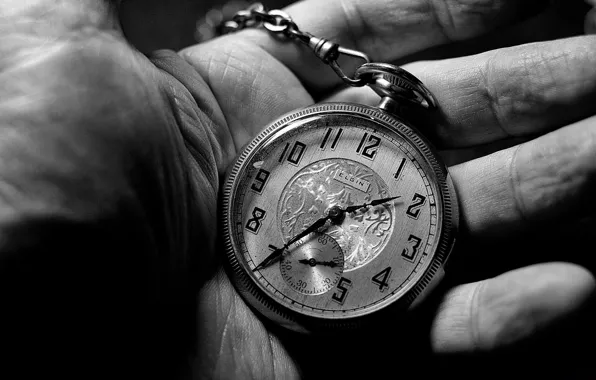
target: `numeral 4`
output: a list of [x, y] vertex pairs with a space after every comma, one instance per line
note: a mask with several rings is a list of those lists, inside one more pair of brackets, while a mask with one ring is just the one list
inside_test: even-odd
[[390, 276], [391, 272], [391, 267], [387, 267], [372, 278], [372, 282], [379, 286], [379, 291], [384, 292], [389, 285], [388, 280]]

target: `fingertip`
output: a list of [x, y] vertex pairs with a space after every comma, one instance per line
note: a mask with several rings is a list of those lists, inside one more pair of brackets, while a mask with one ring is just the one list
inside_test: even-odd
[[520, 269], [506, 273], [487, 282], [475, 314], [477, 330], [477, 344], [480, 349], [486, 350], [509, 345], [529, 337], [546, 329], [551, 325], [578, 311], [594, 293], [595, 285], [594, 276], [584, 268], [574, 264], [564, 263], [546, 263]]
[[445, 297], [434, 321], [431, 336], [434, 351], [445, 353], [482, 352], [504, 347], [523, 341], [544, 331], [556, 323], [580, 311], [596, 293], [596, 280], [593, 273], [578, 265], [567, 263], [546, 263], [518, 269], [488, 280], [459, 286], [451, 290]]

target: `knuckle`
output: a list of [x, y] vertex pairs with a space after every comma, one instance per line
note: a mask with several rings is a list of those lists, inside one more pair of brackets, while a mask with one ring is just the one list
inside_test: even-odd
[[517, 174], [518, 178], [518, 193], [525, 206], [525, 215], [531, 215], [533, 219], [540, 220], [546, 217], [553, 217], [569, 215], [576, 217], [586, 216], [595, 209], [596, 204], [592, 198], [592, 194], [596, 187], [596, 117], [582, 123], [571, 126], [554, 134], [545, 136], [541, 139], [525, 145], [519, 154]]
[[444, 35], [450, 40], [462, 40], [478, 33], [479, 30], [485, 30], [487, 22], [494, 22], [494, 17], [499, 11], [502, 5], [492, 0], [454, 0], [446, 1], [428, 0], [434, 13], [437, 23], [442, 30]]
[[[596, 38], [578, 38], [551, 44], [538, 43], [510, 48], [498, 54], [487, 56], [484, 70], [486, 77], [483, 90], [486, 94], [488, 105], [502, 129], [510, 136], [523, 136], [539, 128], [552, 128], [552, 123], [545, 123], [542, 127], [536, 125], [536, 120], [543, 120], [545, 112], [552, 114], [558, 111], [566, 112], [570, 116], [559, 115], [558, 119], [566, 120], [590, 107], [584, 107], [587, 98], [596, 97], [596, 53]], [[515, 130], [504, 130], [507, 124], [516, 126]]]
[[488, 351], [518, 340], [527, 334], [531, 325], [532, 309], [528, 303], [532, 290], [527, 288], [515, 277], [504, 275], [481, 283], [478, 288], [475, 303], [477, 308], [476, 313], [477, 319], [474, 323], [476, 330], [476, 348], [481, 351]]
[[483, 348], [487, 345], [483, 330], [484, 312], [483, 314], [484, 307], [483, 303], [485, 298], [485, 290], [487, 282], [482, 280], [476, 287], [471, 297], [469, 314], [470, 312], [469, 326], [471, 346], [474, 350]]
[[509, 175], [512, 198], [512, 208], [518, 219], [525, 220], [528, 213], [526, 202], [526, 198], [522, 190], [523, 189], [520, 172], [519, 171], [519, 154], [524, 145], [518, 145], [513, 152], [509, 166]]
[[346, 35], [349, 40], [347, 43], [356, 49], [361, 50], [362, 42], [363, 38], [370, 29], [366, 21], [367, 19], [363, 13], [361, 8], [357, 2], [352, 1], [340, 0], [340, 8], [345, 20], [347, 33]]
[[505, 137], [511, 136], [511, 132], [506, 129], [507, 123], [504, 123], [506, 111], [510, 106], [511, 101], [511, 97], [504, 93], [499, 84], [503, 82], [499, 79], [500, 73], [500, 68], [496, 65], [498, 65], [497, 55], [493, 54], [486, 59], [484, 67], [484, 72], [480, 71], [481, 75], [483, 75], [480, 88], [486, 99], [488, 106], [488, 108], [496, 125], [501, 129]]

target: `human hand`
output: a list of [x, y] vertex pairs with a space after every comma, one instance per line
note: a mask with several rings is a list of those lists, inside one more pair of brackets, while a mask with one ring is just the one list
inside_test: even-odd
[[[305, 374], [372, 374], [390, 371], [419, 372], [421, 367], [396, 369], [396, 363], [419, 363], [431, 351], [438, 355], [490, 352], [543, 332], [563, 317], [581, 309], [595, 289], [593, 274], [577, 265], [558, 263], [536, 265], [543, 260], [582, 261], [565, 250], [541, 251], [543, 258], [506, 248], [511, 260], [495, 264], [483, 251], [483, 242], [527, 236], [536, 228], [554, 235], [562, 218], [570, 224], [592, 214], [594, 117], [596, 40], [590, 36], [516, 46], [474, 56], [428, 62], [414, 60], [413, 55], [429, 49], [440, 58], [447, 43], [462, 42], [449, 51], [467, 51], [479, 39], [483, 49], [557, 37], [545, 25], [563, 21], [553, 12], [516, 24], [540, 2], [481, 0], [466, 2], [313, 1], [295, 4], [288, 11], [301, 29], [365, 51], [378, 61], [409, 62], [405, 67], [425, 82], [438, 99], [442, 115], [433, 123], [422, 128], [440, 148], [463, 150], [472, 159], [489, 144], [510, 145], [542, 135], [522, 144], [451, 168], [462, 208], [465, 245], [454, 253], [454, 264], [481, 275], [480, 282], [464, 283], [469, 278], [450, 276], [451, 288], [423, 310], [430, 325], [406, 330], [403, 326], [387, 326], [383, 336], [347, 337], [331, 343], [311, 337], [292, 337], [258, 318], [239, 297], [218, 263], [216, 225], [218, 181], [238, 152], [262, 127], [279, 115], [320, 100], [355, 100], [370, 104], [372, 97], [366, 90], [342, 89], [332, 72], [301, 48], [273, 39], [262, 31], [248, 30], [186, 49], [182, 53], [158, 52], [149, 61], [129, 47], [116, 29], [113, 9], [94, 1], [72, 2], [42, 9], [45, 18], [66, 26], [54, 34], [56, 23], [6, 22], [1, 46], [19, 51], [2, 65], [3, 154], [4, 200], [2, 262], [3, 299], [16, 332], [39, 340], [62, 328], [62, 339], [88, 348], [92, 342], [115, 341], [104, 361], [127, 360], [126, 353], [141, 352], [127, 367], [132, 371], [185, 368], [186, 354], [195, 352], [190, 370], [198, 378], [290, 378]], [[311, 359], [314, 346], [333, 364], [323, 371]], [[45, 304], [43, 323], [27, 314]], [[196, 305], [196, 321], [189, 322], [192, 307]], [[60, 320], [74, 310], [76, 318]], [[497, 29], [499, 36], [481, 36]], [[182, 335], [189, 339], [188, 345], [180, 344]], [[34, 12], [29, 3], [22, 12]], [[358, 369], [345, 364], [363, 363]]]

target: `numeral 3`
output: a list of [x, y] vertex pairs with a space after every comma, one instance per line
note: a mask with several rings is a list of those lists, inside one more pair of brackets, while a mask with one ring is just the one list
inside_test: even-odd
[[401, 256], [405, 259], [409, 261], [414, 261], [418, 253], [419, 248], [421, 243], [421, 239], [413, 235], [410, 235], [408, 239], [408, 245], [407, 247], [403, 249]]

